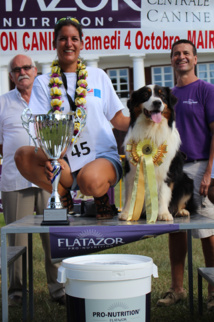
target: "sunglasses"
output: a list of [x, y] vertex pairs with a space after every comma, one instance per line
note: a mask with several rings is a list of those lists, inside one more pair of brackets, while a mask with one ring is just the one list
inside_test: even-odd
[[59, 19], [56, 23], [56, 25], [63, 21], [70, 20], [78, 24], [80, 24], [80, 23], [76, 18], [70, 17], [66, 17], [68, 18], [63, 18]]
[[18, 73], [20, 73], [22, 69], [25, 71], [29, 71], [30, 70], [35, 66], [29, 65], [25, 65], [21, 67], [16, 67], [11, 70], [11, 72]]

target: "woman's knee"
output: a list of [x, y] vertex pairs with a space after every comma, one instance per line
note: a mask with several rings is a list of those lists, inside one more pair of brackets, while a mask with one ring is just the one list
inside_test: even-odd
[[87, 165], [82, 168], [78, 174], [77, 179], [78, 186], [79, 186], [82, 193], [86, 195], [92, 195], [96, 197], [98, 197], [104, 194], [108, 191], [109, 187], [115, 183], [116, 179], [116, 172], [113, 165], [108, 160], [104, 159], [96, 159], [96, 160]]
[[88, 176], [86, 175], [82, 175], [79, 177], [77, 177], [77, 181], [78, 185], [79, 186], [82, 193], [86, 195], [99, 196], [105, 194], [108, 189], [110, 185], [108, 181], [104, 179], [106, 178], [95, 174], [93, 175]]

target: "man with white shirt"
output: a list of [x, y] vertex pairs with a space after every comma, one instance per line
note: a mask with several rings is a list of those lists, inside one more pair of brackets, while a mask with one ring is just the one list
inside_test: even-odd
[[[32, 184], [23, 177], [18, 170], [14, 161], [14, 154], [19, 147], [30, 144], [29, 136], [26, 131], [22, 126], [21, 115], [23, 111], [28, 105], [34, 80], [37, 75], [37, 69], [34, 63], [30, 57], [23, 55], [17, 55], [11, 61], [9, 65], [9, 76], [11, 80], [15, 85], [15, 89], [1, 96], [0, 97], [0, 153], [3, 157], [2, 173], [0, 185], [0, 190], [2, 194], [3, 212], [6, 225], [28, 215], [33, 215], [35, 210], [37, 214], [42, 214], [50, 195], [45, 191]], [[64, 305], [65, 300], [64, 286], [56, 281], [57, 275], [57, 266], [51, 263], [49, 234], [41, 234], [42, 243], [45, 253], [45, 266], [49, 291], [52, 299]], [[21, 260], [18, 259], [10, 269], [9, 274], [10, 283], [9, 290], [9, 305], [14, 306], [22, 304], [22, 277]], [[9, 246], [27, 246], [27, 234], [11, 234], [8, 238]]]

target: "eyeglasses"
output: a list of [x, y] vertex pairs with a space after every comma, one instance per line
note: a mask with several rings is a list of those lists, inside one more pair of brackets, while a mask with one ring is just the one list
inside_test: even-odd
[[11, 72], [18, 73], [20, 73], [22, 69], [25, 71], [29, 71], [30, 70], [34, 67], [36, 66], [30, 65], [25, 65], [21, 67], [16, 67], [11, 70]]
[[57, 21], [56, 24], [58, 24], [63, 21], [70, 20], [78, 24], [80, 24], [80, 23], [76, 18], [70, 17], [66, 17], [68, 18], [62, 18]]

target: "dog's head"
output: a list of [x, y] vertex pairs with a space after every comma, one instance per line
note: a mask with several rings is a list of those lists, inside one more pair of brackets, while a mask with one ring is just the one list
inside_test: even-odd
[[168, 125], [171, 127], [174, 120], [174, 106], [177, 101], [176, 97], [171, 93], [170, 87], [162, 87], [158, 85], [150, 85], [142, 87], [138, 90], [133, 92], [131, 96], [130, 100], [128, 100], [127, 105], [130, 111], [131, 121], [130, 125], [133, 126], [136, 120], [141, 113], [145, 117], [152, 122], [156, 123], [160, 123], [164, 116], [168, 121]]

